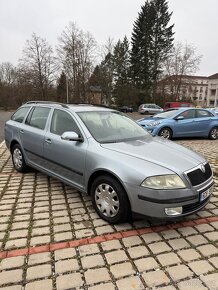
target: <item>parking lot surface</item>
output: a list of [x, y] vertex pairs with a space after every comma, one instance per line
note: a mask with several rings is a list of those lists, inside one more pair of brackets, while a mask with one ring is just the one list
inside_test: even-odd
[[138, 289], [218, 289], [218, 141], [196, 139], [175, 141], [204, 155], [210, 162], [214, 171], [215, 190], [210, 202], [205, 208], [196, 214], [174, 223], [157, 221], [139, 220], [130, 223], [115, 225], [111, 225], [99, 218], [92, 207], [90, 197], [54, 179], [35, 171], [25, 174], [21, 174], [14, 171], [9, 152], [2, 142], [0, 146], [0, 290], [27, 290], [38, 289], [42, 290], [81, 289], [100, 290], [121, 289], [125, 290]]

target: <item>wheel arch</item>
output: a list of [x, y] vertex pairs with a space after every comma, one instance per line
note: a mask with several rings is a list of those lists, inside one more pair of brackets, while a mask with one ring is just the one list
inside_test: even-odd
[[172, 128], [172, 127], [167, 124], [166, 126], [166, 124], [162, 126], [158, 129], [157, 135], [159, 136], [160, 131], [165, 128], [170, 129], [170, 130], [172, 134], [172, 138], [174, 136], [174, 132]]
[[131, 210], [131, 205], [129, 197], [126, 191], [126, 189], [123, 183], [117, 175], [112, 172], [108, 170], [102, 169], [100, 169], [93, 172], [89, 178], [87, 185], [87, 192], [89, 196], [90, 194], [92, 184], [96, 178], [103, 175], [107, 175], [113, 178], [120, 183], [120, 184], [126, 193], [126, 194], [129, 204]]
[[17, 144], [20, 145], [18, 141], [14, 139], [14, 141], [13, 139], [11, 143], [10, 144], [10, 151], [12, 154], [12, 148], [15, 147], [13, 146]]

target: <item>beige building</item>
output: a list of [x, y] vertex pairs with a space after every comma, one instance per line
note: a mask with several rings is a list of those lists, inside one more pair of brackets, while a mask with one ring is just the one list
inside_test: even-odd
[[167, 97], [168, 96], [175, 98], [175, 101], [186, 100], [190, 100], [196, 105], [204, 107], [213, 107], [218, 106], [218, 73], [215, 74], [208, 77], [206, 76], [192, 76], [188, 75], [180, 76], [175, 75], [166, 77], [159, 82], [159, 92], [161, 91], [163, 96]]
[[207, 106], [216, 107], [218, 107], [218, 73], [215, 74], [208, 77], [208, 91]]

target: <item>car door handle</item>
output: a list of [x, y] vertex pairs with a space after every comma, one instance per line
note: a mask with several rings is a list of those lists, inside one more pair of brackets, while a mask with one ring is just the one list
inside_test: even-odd
[[22, 134], [24, 134], [24, 130], [21, 129], [20, 132]]
[[45, 142], [49, 144], [51, 144], [51, 142], [52, 144], [51, 139], [46, 139]]

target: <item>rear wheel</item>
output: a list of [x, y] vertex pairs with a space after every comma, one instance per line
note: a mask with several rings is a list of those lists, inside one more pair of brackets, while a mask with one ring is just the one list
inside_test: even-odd
[[161, 129], [158, 134], [159, 136], [164, 138], [167, 139], [172, 139], [172, 130], [169, 128], [165, 127]]
[[209, 134], [208, 138], [209, 136], [209, 139], [214, 140], [218, 139], [218, 127], [214, 127], [210, 130]]
[[91, 194], [93, 206], [100, 217], [110, 223], [117, 223], [126, 222], [130, 217], [130, 207], [128, 198], [125, 191], [119, 182], [114, 178], [107, 175], [103, 175], [96, 178], [93, 183], [91, 187]]
[[17, 171], [22, 173], [28, 171], [28, 167], [25, 162], [22, 150], [19, 144], [15, 144], [13, 147], [11, 152], [12, 156], [12, 160], [14, 167]]

